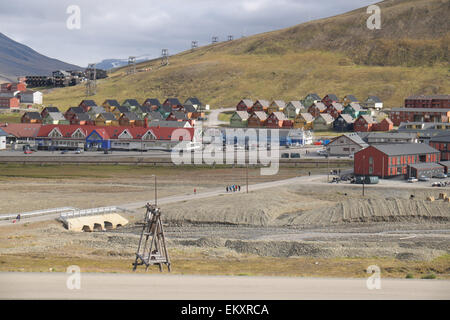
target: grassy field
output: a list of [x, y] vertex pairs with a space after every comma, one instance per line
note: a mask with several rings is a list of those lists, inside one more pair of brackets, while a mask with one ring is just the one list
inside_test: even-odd
[[[418, 262], [404, 261], [388, 258], [340, 258], [326, 259], [299, 257], [283, 258], [248, 256], [232, 259], [228, 257], [226, 267], [223, 259], [216, 259], [208, 257], [201, 253], [193, 253], [186, 258], [186, 252], [181, 253], [176, 250], [169, 250], [172, 264], [172, 273], [176, 274], [207, 275], [270, 276], [330, 277], [363, 278], [368, 276], [366, 270], [369, 265], [378, 265], [381, 269], [381, 276], [385, 278], [422, 278], [434, 275], [438, 279], [450, 279], [448, 268], [450, 261], [450, 256], [446, 255], [427, 262]], [[94, 272], [125, 273], [132, 272], [133, 257], [123, 258], [107, 258], [97, 259], [81, 257], [60, 256], [44, 254], [11, 255], [5, 254], [0, 257], [0, 272], [20, 271], [25, 272], [65, 272], [67, 267], [71, 265], [78, 265], [83, 272]], [[148, 273], [160, 273], [156, 266], [149, 269]], [[145, 268], [137, 269], [137, 273], [145, 273]]]
[[220, 113], [218, 117], [219, 122], [220, 121], [229, 122], [231, 118], [232, 114], [233, 116], [234, 111], [227, 111]]
[[22, 113], [12, 113], [9, 112], [5, 113], [0, 113], [0, 123], [20, 123], [21, 121], [21, 119]]

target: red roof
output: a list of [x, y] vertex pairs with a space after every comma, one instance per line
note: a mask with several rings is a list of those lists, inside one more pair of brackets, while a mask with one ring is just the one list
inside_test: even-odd
[[186, 137], [192, 139], [194, 132], [194, 128], [185, 128], [163, 127], [138, 127], [116, 126], [105, 126], [83, 125], [36, 125], [40, 127], [37, 134], [38, 137], [47, 137], [54, 128], [57, 128], [65, 138], [70, 138], [75, 131], [79, 128], [84, 132], [86, 136], [90, 135], [94, 130], [104, 139], [118, 139], [119, 135], [126, 129], [134, 139], [139, 139], [150, 130], [155, 135], [158, 140], [170, 140], [175, 130], [181, 130], [177, 133]]
[[17, 123], [7, 123], [9, 124], [2, 123], [4, 124], [0, 124], [1, 129], [9, 134], [13, 135], [18, 138], [32, 138], [36, 137], [42, 125], [42, 124]]

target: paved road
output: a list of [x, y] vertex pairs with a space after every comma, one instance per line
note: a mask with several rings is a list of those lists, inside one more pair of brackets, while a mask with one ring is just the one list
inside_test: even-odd
[[217, 127], [222, 124], [229, 125], [229, 123], [228, 122], [220, 121], [218, 118], [219, 114], [222, 112], [235, 110], [235, 108], [222, 108], [220, 109], [213, 109], [207, 117], [208, 118], [207, 121], [203, 122], [203, 125], [206, 127]]
[[204, 300], [215, 299], [254, 299], [258, 300], [265, 299], [285, 300], [306, 299], [450, 299], [450, 281], [438, 280], [392, 279], [381, 279], [381, 289], [368, 290], [366, 283], [367, 279], [338, 279], [282, 277], [212, 276], [206, 276], [131, 274], [97, 274], [81, 273], [80, 284], [80, 289], [68, 289], [66, 285], [69, 275], [64, 273], [0, 273], [0, 299], [166, 299], [200, 299]]

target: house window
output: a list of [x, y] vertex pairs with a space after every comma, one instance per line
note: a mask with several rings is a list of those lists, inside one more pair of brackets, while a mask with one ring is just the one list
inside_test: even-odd
[[373, 165], [373, 157], [369, 157], [369, 164]]

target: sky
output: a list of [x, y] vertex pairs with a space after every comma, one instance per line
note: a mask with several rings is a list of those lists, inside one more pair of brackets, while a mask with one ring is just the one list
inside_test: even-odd
[[[225, 41], [228, 35], [233, 35], [235, 39], [241, 37], [288, 27], [312, 20], [333, 16], [378, 2], [373, 0], [191, 0], [136, 0], [132, 1], [120, 0], [17, 0], [13, 1], [0, 1], [0, 32], [11, 38], [32, 48], [42, 54], [84, 67], [89, 63], [93, 63], [112, 58], [126, 59], [130, 56], [160, 57], [162, 48], [167, 48], [171, 55], [191, 48], [191, 41], [196, 40], [200, 46], [211, 43], [212, 36], [218, 36], [220, 41]], [[69, 10], [74, 5], [79, 8], [79, 20], [74, 15], [75, 11]]]

